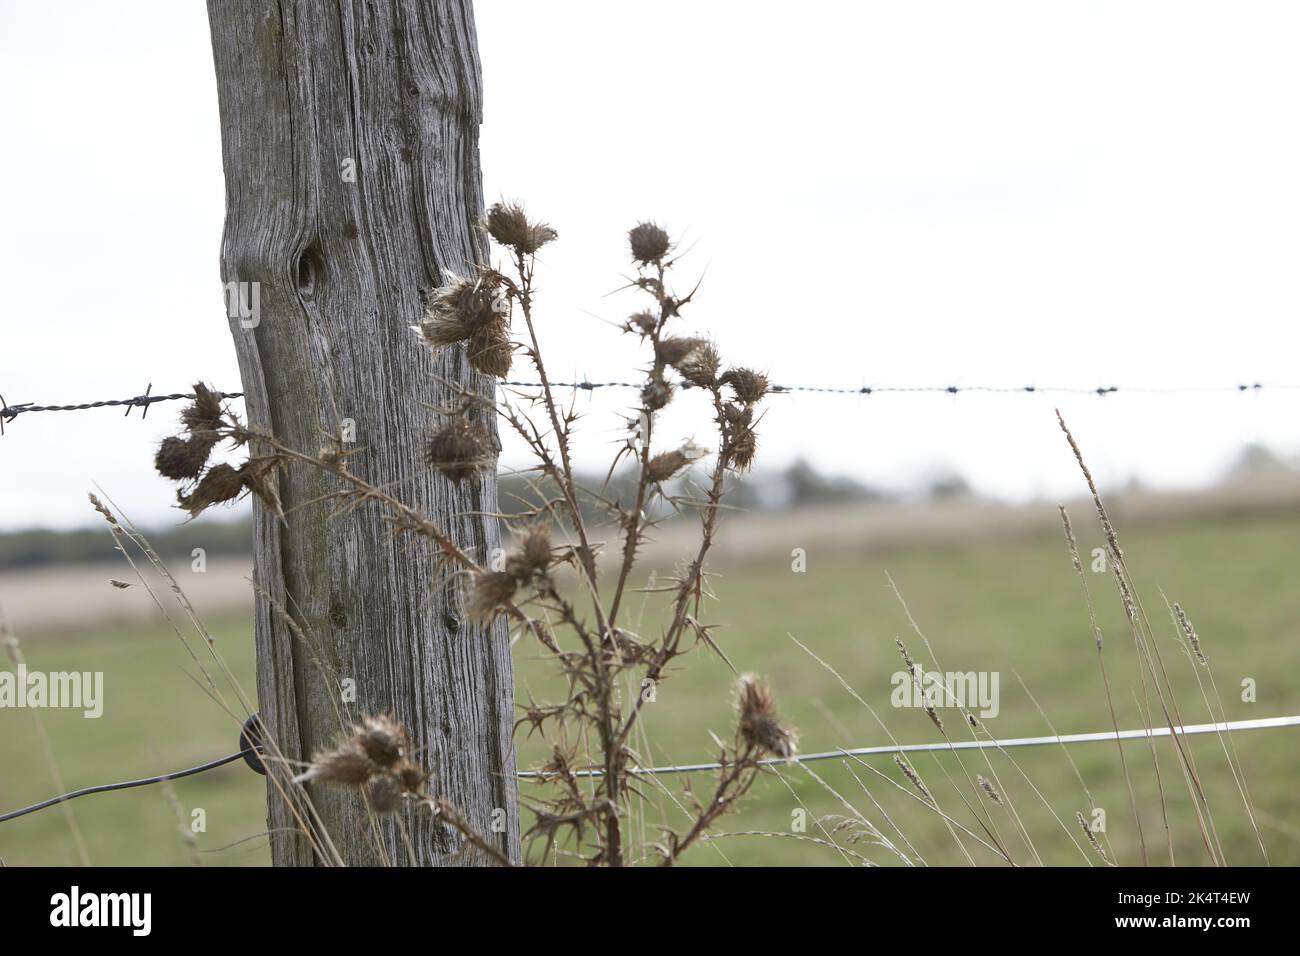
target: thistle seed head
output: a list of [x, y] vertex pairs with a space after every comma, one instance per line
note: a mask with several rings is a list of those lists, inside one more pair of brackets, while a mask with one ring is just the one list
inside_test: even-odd
[[382, 715], [364, 717], [361, 724], [354, 729], [354, 740], [361, 751], [378, 767], [389, 768], [401, 761], [405, 754], [407, 745], [405, 729], [389, 717]]
[[472, 618], [479, 621], [490, 621], [498, 611], [510, 602], [514, 595], [517, 587], [516, 577], [509, 571], [485, 571], [474, 575], [469, 604], [469, 613]]
[[395, 813], [401, 809], [404, 801], [404, 796], [401, 781], [396, 774], [384, 771], [371, 778], [366, 786], [366, 798], [371, 809], [377, 814], [384, 815]]
[[652, 482], [661, 483], [674, 477], [687, 467], [704, 456], [705, 451], [692, 443], [687, 443], [679, 448], [656, 455], [647, 462], [646, 469], [647, 479]]
[[650, 411], [657, 411], [667, 406], [672, 399], [674, 392], [673, 387], [668, 383], [660, 379], [656, 378], [651, 380], [641, 389], [641, 399], [643, 407]]
[[751, 426], [753, 415], [753, 407], [748, 405], [743, 406], [729, 403], [723, 406], [723, 424], [726, 437], [724, 451], [726, 462], [737, 471], [746, 471], [752, 466], [756, 453], [756, 435]]
[[191, 494], [178, 493], [178, 500], [181, 506], [188, 511], [193, 518], [212, 505], [228, 502], [238, 497], [245, 488], [244, 481], [239, 471], [225, 463], [220, 463], [208, 469]]
[[348, 786], [359, 786], [365, 783], [377, 769], [370, 759], [352, 739], [335, 749], [321, 752], [316, 754], [309, 769], [295, 778], [296, 783], [314, 780]]
[[200, 382], [194, 385], [194, 401], [182, 411], [181, 418], [186, 429], [192, 432], [201, 431], [212, 431], [220, 428], [222, 410], [221, 401], [216, 392]]
[[464, 418], [456, 418], [446, 423], [429, 439], [426, 449], [426, 462], [449, 480], [457, 483], [474, 476], [491, 465], [494, 456], [488, 435], [483, 429]]
[[280, 512], [280, 501], [274, 480], [274, 473], [283, 460], [279, 456], [271, 456], [251, 458], [240, 467], [239, 474], [245, 488], [257, 496], [267, 508], [276, 513]]
[[721, 357], [712, 343], [703, 342], [673, 367], [691, 384], [700, 387], [711, 387], [718, 383], [718, 373], [721, 367]]
[[657, 343], [656, 352], [656, 359], [659, 364], [676, 367], [689, 358], [693, 352], [707, 343], [703, 339], [692, 337], [670, 336], [662, 339]]
[[790, 759], [797, 751], [797, 738], [793, 729], [783, 722], [777, 711], [768, 685], [754, 674], [743, 674], [737, 684], [739, 727], [740, 736], [750, 745], [784, 759]]
[[625, 331], [634, 332], [644, 337], [652, 334], [658, 325], [658, 318], [652, 313], [648, 311], [642, 311], [629, 317], [624, 326]]
[[529, 221], [522, 207], [517, 204], [498, 202], [489, 207], [485, 223], [487, 230], [494, 240], [504, 246], [511, 247], [524, 254], [533, 254], [545, 244], [557, 238], [557, 232], [548, 225]]
[[196, 478], [206, 464], [212, 446], [204, 441], [199, 441], [172, 436], [163, 439], [155, 456], [155, 469], [164, 477], [173, 480], [186, 480]]
[[551, 563], [551, 533], [545, 524], [534, 524], [524, 534], [519, 551], [520, 566], [530, 578], [547, 570]]
[[671, 247], [670, 239], [666, 231], [653, 222], [641, 222], [628, 232], [630, 249], [633, 259], [642, 265], [660, 262], [669, 251]]
[[769, 381], [766, 375], [748, 368], [736, 367], [727, 371], [719, 381], [723, 384], [730, 385], [737, 400], [745, 405], [751, 405], [762, 399], [769, 389]]
[[470, 335], [467, 346], [467, 355], [470, 365], [478, 371], [499, 378], [505, 377], [511, 368], [513, 357], [513, 347], [506, 322], [498, 319], [479, 328]]
[[510, 298], [503, 293], [500, 275], [491, 269], [482, 269], [474, 278], [463, 279], [451, 273], [447, 274], [448, 283], [433, 292], [429, 297], [424, 320], [412, 329], [435, 352], [458, 342], [466, 342], [470, 362], [473, 367], [487, 374], [502, 376], [509, 370], [512, 350], [509, 335]]
[[317, 753], [308, 769], [294, 778], [295, 784], [316, 781], [363, 789], [371, 809], [384, 815], [399, 810], [407, 797], [422, 798], [428, 775], [404, 756], [407, 747], [408, 735], [405, 728], [390, 717], [366, 715], [348, 738], [333, 749]]

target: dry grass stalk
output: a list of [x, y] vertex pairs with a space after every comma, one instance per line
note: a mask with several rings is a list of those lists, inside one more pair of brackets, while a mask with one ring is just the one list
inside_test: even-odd
[[[1096, 648], [1099, 666], [1123, 776], [1125, 781], [1138, 839], [1142, 864], [1146, 866], [1149, 862], [1147, 848], [1132, 778], [1126, 759], [1122, 740], [1119, 735], [1119, 726], [1109, 679], [1106, 669], [1103, 650], [1104, 644], [1102, 632], [1098, 624], [1094, 605], [1082, 563], [1072, 525], [1066, 507], [1058, 506], [1073, 565], [1084, 595]], [[1072, 447], [1077, 448], [1071, 440]]]
[[[1149, 723], [1151, 708], [1147, 689], [1153, 690], [1178, 760], [1180, 769], [1197, 821], [1203, 844], [1215, 865], [1224, 865], [1225, 861], [1206, 795], [1192, 754], [1177, 729], [1183, 725], [1176, 692], [1170, 679], [1148, 618], [1135, 588], [1113, 525], [1079, 446], [1058, 409], [1057, 420], [1089, 488], [1112, 558], [1112, 569], [1133, 637], [1142, 689], [1142, 708]], [[1168, 823], [1168, 814], [1153, 743], [1152, 751], [1171, 861], [1174, 853], [1172, 833]]]

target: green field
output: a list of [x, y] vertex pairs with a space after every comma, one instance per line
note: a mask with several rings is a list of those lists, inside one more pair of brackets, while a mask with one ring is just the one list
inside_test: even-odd
[[[736, 666], [769, 677], [781, 708], [798, 727], [804, 752], [889, 742], [872, 715], [787, 636], [792, 634], [835, 667], [904, 743], [941, 740], [923, 711], [890, 707], [890, 676], [901, 668], [893, 639], [902, 638], [918, 658], [924, 650], [885, 579], [891, 574], [946, 671], [998, 671], [1001, 714], [985, 724], [999, 738], [1049, 733], [1012, 673], [1018, 672], [1061, 733], [1107, 730], [1110, 724], [1082, 594], [1059, 535], [971, 538], [955, 545], [857, 554], [808, 544], [807, 572], [793, 574], [787, 547], [716, 570], [711, 620], [725, 624], [717, 639]], [[1293, 582], [1300, 550], [1300, 514], [1282, 512], [1121, 527], [1126, 554], [1153, 624], [1186, 724], [1211, 720], [1164, 609], [1161, 591], [1185, 606], [1196, 624], [1230, 720], [1300, 713], [1300, 673], [1295, 665], [1300, 609]], [[158, 627], [28, 636], [23, 646], [31, 670], [103, 670], [108, 701], [103, 718], [91, 721], [66, 712], [41, 712], [66, 790], [186, 766], [233, 751], [238, 729], [185, 673], [194, 667], [171, 631]], [[786, 767], [760, 781], [740, 811], [724, 819], [721, 830], [779, 834], [721, 836], [687, 854], [690, 864], [843, 864], [857, 855], [886, 866], [900, 862], [894, 854], [845, 830], [837, 834], [848, 854], [798, 837], [825, 838], [826, 816], [864, 814], [912, 860], [955, 865], [966, 861], [941, 819], [890, 783], [904, 783], [890, 757], [873, 757], [848, 769], [837, 761]], [[948, 815], [983, 835], [966, 803], [980, 804], [1018, 863], [1097, 863], [1074, 819], [1088, 802], [1061, 748], [1045, 746], [1003, 754], [916, 755], [913, 761]], [[638, 749], [654, 763], [712, 760], [711, 731], [726, 739], [731, 733], [731, 673], [718, 658], [702, 651], [659, 689]], [[155, 787], [86, 797], [69, 805], [94, 864], [188, 864], [192, 857], [163, 791]], [[174, 784], [186, 811], [203, 808], [208, 829], [197, 837], [207, 865], [266, 864], [262, 780], [238, 764]], [[1233, 739], [1273, 864], [1300, 864], [1300, 798], [1295, 765], [1300, 728], [1234, 734]], [[1189, 743], [1209, 800], [1217, 835], [1229, 861], [1252, 865], [1262, 858], [1217, 736], [1207, 734]], [[1, 711], [0, 812], [56, 793], [31, 711]], [[1107, 821], [1106, 841], [1122, 863], [1139, 862], [1133, 818], [1114, 742], [1077, 745], [1070, 752]], [[1108, 576], [1089, 574], [1106, 640], [1106, 658], [1121, 727], [1141, 727], [1134, 695], [1141, 693], [1122, 608]], [[51, 809], [0, 825], [0, 854], [9, 865], [77, 863], [79, 855], [63, 810]], [[1188, 864], [1209, 863], [1171, 742], [1156, 742], [1176, 860]], [[1151, 860], [1167, 863], [1169, 856], [1150, 748], [1137, 740], [1125, 746]], [[243, 687], [252, 688], [250, 624], [227, 616], [208, 621]], [[678, 777], [633, 821], [634, 845], [656, 838], [656, 822], [682, 823]], [[552, 686], [548, 665], [523, 641], [515, 647], [519, 676], [539, 698]], [[997, 779], [1005, 803], [995, 807], [966, 781], [977, 773]], [[1074, 517], [1084, 555], [1101, 540], [1080, 513]], [[942, 711], [953, 739], [970, 739], [956, 710]], [[977, 864], [998, 862], [971, 837], [962, 840]], [[1246, 677], [1257, 682], [1257, 703], [1242, 703], [1239, 688]], [[656, 609], [650, 604], [633, 630], [652, 631]], [[525, 764], [540, 753], [535, 740], [520, 743]], [[807, 811], [805, 832], [791, 830], [801, 809]], [[1013, 813], [1024, 823], [1032, 848], [1017, 833]], [[693, 783], [703, 793], [710, 779], [704, 774]]]

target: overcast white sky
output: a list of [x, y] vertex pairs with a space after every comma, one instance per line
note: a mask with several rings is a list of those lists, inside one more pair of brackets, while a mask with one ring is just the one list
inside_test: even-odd
[[[482, 156], [487, 196], [519, 197], [562, 234], [542, 262], [544, 328], [554, 374], [623, 379], [637, 358], [610, 326], [638, 306], [632, 297], [604, 297], [627, 267], [622, 232], [639, 218], [655, 217], [693, 248], [680, 282], [708, 270], [690, 325], [714, 333], [725, 355], [791, 384], [1198, 385], [1299, 381], [1300, 99], [1300, 8], [1293, 4], [1171, 3], [532, 3], [485, 0], [476, 6], [487, 97]], [[9, 402], [63, 403], [184, 389], [197, 378], [234, 391], [238, 372], [221, 305], [217, 261], [224, 203], [216, 99], [205, 10], [201, 3], [0, 0], [0, 279], [6, 292], [0, 341], [0, 391]], [[900, 486], [943, 466], [958, 469], [981, 491], [1012, 497], [1074, 495], [1080, 484], [1050, 411], [1059, 401], [1105, 484], [1141, 479], [1168, 488], [1210, 481], [1248, 440], [1300, 453], [1300, 391], [1242, 395], [1073, 398], [979, 396], [774, 397], [761, 431], [763, 461], [780, 466], [798, 456], [869, 483]], [[180, 409], [161, 404], [144, 420], [112, 410], [20, 416], [0, 441], [0, 528], [88, 524], [85, 493], [96, 480], [138, 521], [179, 522], [170, 484], [152, 475], [151, 452]], [[587, 446], [603, 455], [631, 392], [588, 396]], [[661, 431], [673, 437], [705, 432], [701, 410], [684, 402]]]

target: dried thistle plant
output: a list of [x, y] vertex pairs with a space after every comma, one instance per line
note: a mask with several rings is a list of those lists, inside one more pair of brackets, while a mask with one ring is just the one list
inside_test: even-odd
[[233, 502], [247, 492], [255, 495], [275, 514], [282, 517], [275, 475], [284, 458], [277, 454], [252, 456], [237, 468], [225, 463], [209, 464], [210, 457], [220, 443], [227, 440], [236, 446], [244, 444], [247, 436], [231, 412], [224, 408], [217, 393], [201, 382], [194, 385], [194, 401], [181, 412], [183, 434], [164, 438], [154, 458], [155, 468], [162, 477], [178, 482], [177, 499], [179, 506], [194, 518], [213, 505]]
[[364, 716], [362, 722], [354, 727], [352, 733], [333, 748], [315, 754], [308, 769], [294, 777], [294, 783], [316, 782], [352, 788], [365, 793], [368, 805], [375, 813], [383, 815], [397, 813], [406, 803], [428, 800], [425, 790], [428, 775], [406, 756], [409, 748], [407, 731], [388, 716]]
[[[274, 471], [291, 463], [318, 468], [339, 480], [332, 497], [344, 510], [364, 505], [381, 508], [395, 534], [425, 539], [437, 549], [445, 573], [463, 582], [466, 614], [488, 621], [502, 614], [517, 637], [531, 637], [551, 658], [569, 690], [564, 700], [529, 704], [524, 722], [550, 744], [551, 759], [540, 771], [551, 792], [534, 803], [535, 826], [527, 835], [547, 852], [561, 840], [588, 862], [622, 867], [654, 855], [671, 865], [747, 792], [769, 757], [788, 759], [796, 752], [795, 732], [779, 717], [767, 685], [749, 674], [738, 683], [735, 739], [722, 747], [720, 770], [710, 796], [689, 796], [692, 818], [680, 830], [665, 826], [661, 840], [630, 848], [628, 822], [641, 762], [632, 745], [645, 703], [644, 695], [625, 698], [622, 687], [661, 683], [669, 677], [679, 658], [700, 646], [721, 654], [705, 621], [706, 565], [730, 483], [755, 461], [760, 406], [770, 387], [765, 373], [726, 363], [713, 341], [674, 328], [695, 295], [673, 290], [674, 241], [662, 226], [644, 221], [628, 231], [627, 248], [635, 272], [625, 288], [646, 300], [622, 326], [648, 353], [640, 399], [609, 467], [635, 468], [633, 490], [616, 501], [581, 486], [571, 461], [576, 413], [564, 406], [547, 373], [534, 306], [535, 253], [558, 237], [552, 226], [532, 220], [517, 203], [496, 203], [480, 224], [505, 257], [502, 266], [475, 264], [462, 275], [445, 274], [413, 330], [421, 344], [435, 352], [462, 348], [471, 366], [489, 376], [504, 377], [517, 357], [527, 357], [541, 385], [535, 393], [510, 393], [491, 406], [502, 424], [521, 438], [533, 456], [538, 496], [503, 563], [488, 565], [463, 548], [439, 516], [422, 514], [352, 470], [340, 439], [313, 454], [243, 425], [201, 385], [182, 417], [185, 432], [162, 443], [156, 461], [159, 472], [180, 483], [179, 502], [193, 515], [249, 491], [278, 513]], [[414, 803], [430, 809], [499, 861], [509, 862], [490, 839], [471, 830], [448, 803], [421, 798], [423, 778], [406, 755], [405, 734], [381, 718], [368, 718], [335, 748], [319, 753], [297, 780], [354, 788], [380, 814]], [[653, 635], [633, 634], [622, 620], [640, 550], [664, 513], [697, 513], [699, 541], [675, 576], [656, 590], [666, 604], [663, 626]], [[428, 467], [450, 482], [463, 482], [495, 467], [496, 445], [480, 420], [485, 401], [461, 394], [459, 407], [443, 409], [419, 451]], [[690, 440], [662, 441], [657, 414], [687, 392], [704, 397], [715, 434], [709, 450]], [[592, 524], [614, 527], [621, 542], [612, 575], [596, 574], [601, 556]], [[223, 440], [268, 451], [238, 466], [207, 463], [212, 450]], [[577, 573], [577, 589], [561, 578], [561, 571]], [[596, 771], [580, 787], [577, 769]]]

